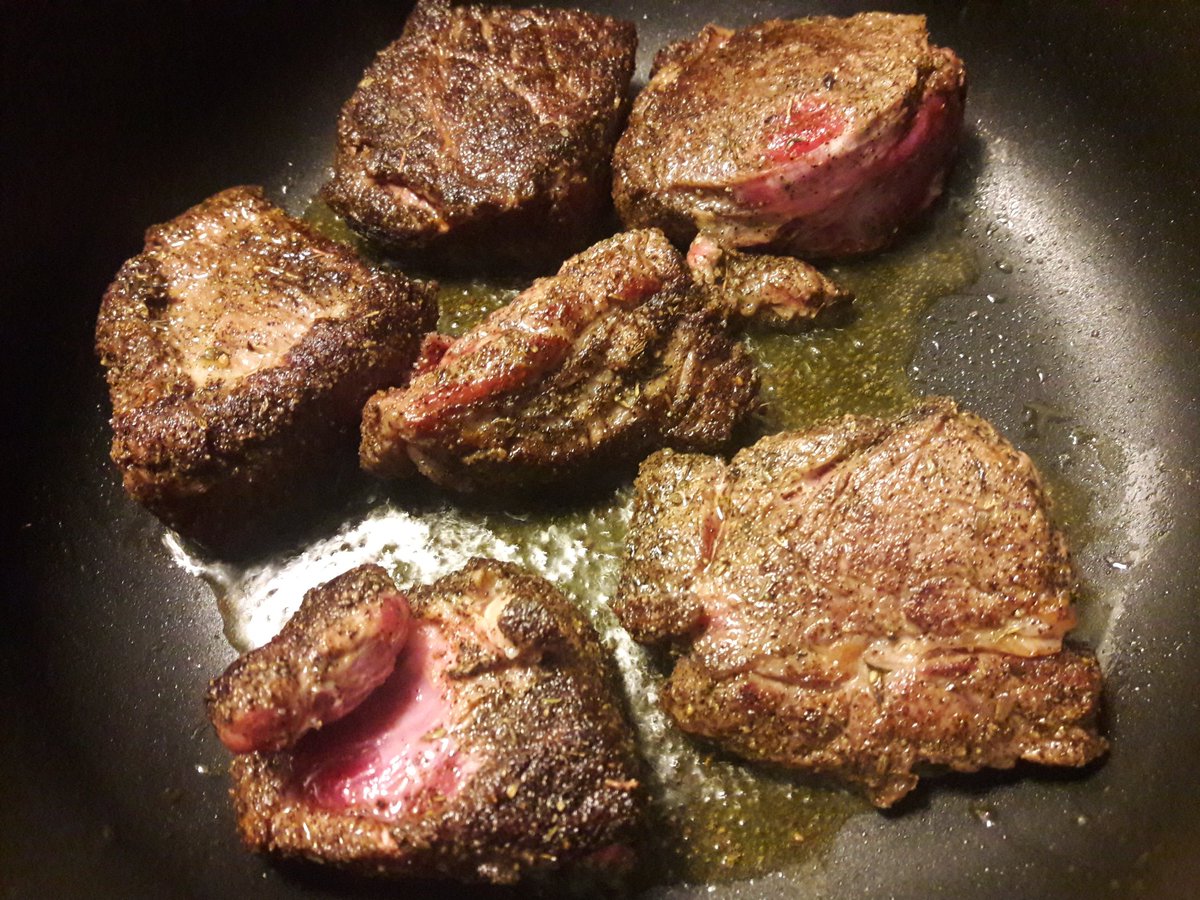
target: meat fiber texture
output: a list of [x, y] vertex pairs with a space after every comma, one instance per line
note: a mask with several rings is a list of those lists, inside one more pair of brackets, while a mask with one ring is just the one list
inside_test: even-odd
[[861, 788], [875, 805], [889, 807], [917, 785], [919, 769], [933, 765], [960, 771], [1012, 767], [1018, 760], [1080, 767], [1106, 752], [1096, 727], [1101, 673], [1092, 653], [1062, 643], [1076, 621], [1071, 601], [1072, 576], [1066, 543], [1048, 519], [1042, 485], [1032, 462], [981, 419], [940, 398], [892, 421], [853, 416], [807, 431], [768, 436], [726, 462], [716, 457], [663, 451], [646, 460], [638, 476], [627, 558], [613, 606], [637, 641], [674, 646], [679, 653], [660, 703], [680, 727], [744, 757], [838, 778]]
[[965, 102], [965, 72], [953, 51], [930, 45], [923, 16], [864, 13], [848, 18], [824, 17], [759, 23], [737, 32], [709, 25], [696, 37], [660, 51], [647, 87], [638, 97], [614, 156], [614, 197], [622, 220], [630, 227], [660, 226], [681, 247], [699, 233], [723, 246], [768, 249], [812, 259], [842, 257], [883, 248], [940, 195], [947, 170], [956, 156]]
[[610, 217], [611, 154], [628, 109], [627, 97], [636, 47], [636, 31], [631, 23], [574, 10], [453, 5], [442, 0], [421, 0], [400, 38], [380, 53], [341, 112], [333, 179], [324, 190], [324, 197], [357, 231], [394, 253], [440, 266], [546, 271], [589, 243]]
[[302, 735], [348, 715], [393, 673], [397, 656], [411, 633], [411, 617], [406, 597], [397, 590], [384, 569], [374, 565], [363, 565], [307, 593], [300, 607], [278, 635], [265, 646], [238, 658], [210, 687], [206, 700], [209, 717], [223, 743], [235, 753], [281, 750], [294, 744]]
[[122, 471], [126, 491], [172, 527], [217, 549], [235, 549], [274, 517], [287, 517], [300, 496], [313, 495], [338, 458], [353, 458], [353, 432], [364, 402], [375, 390], [404, 379], [436, 314], [432, 291], [423, 284], [366, 265], [350, 251], [268, 203], [260, 188], [238, 187], [221, 192], [167, 223], [148, 229], [144, 251], [124, 264], [104, 296], [96, 327], [96, 350], [106, 369], [113, 410], [112, 457]]
[[744, 253], [722, 247], [701, 234], [692, 242], [686, 258], [698, 289], [708, 296], [709, 302], [726, 310], [731, 322], [772, 330], [798, 332], [840, 321], [853, 298], [852, 294], [811, 265], [796, 258], [758, 253]]
[[657, 229], [621, 233], [566, 261], [555, 276], [542, 279], [457, 340], [434, 338], [409, 385], [375, 394], [363, 409], [361, 459], [364, 469], [386, 478], [410, 474], [414, 466], [426, 477], [452, 490], [510, 493], [547, 484], [565, 485], [621, 472], [658, 447], [711, 451], [721, 450], [756, 403], [757, 379], [749, 355], [729, 334], [730, 314], [722, 294], [715, 303], [707, 291], [696, 289], [683, 257]]
[[[310, 592], [279, 640], [240, 659], [212, 688], [210, 710], [219, 729], [232, 708], [240, 721], [258, 704], [272, 709], [285, 697], [307, 711], [310, 684], [302, 674], [333, 647], [320, 665], [327, 696], [356, 695], [383, 672], [374, 651], [390, 643], [398, 632], [383, 626], [377, 611], [406, 598], [412, 617], [390, 671], [351, 708], [284, 748], [236, 755], [230, 770], [240, 833], [250, 848], [279, 857], [308, 859], [375, 874], [507, 883], [567, 868], [608, 874], [629, 869], [644, 806], [639, 761], [599, 639], [582, 614], [552, 585], [514, 565], [476, 558], [458, 572], [401, 595], [378, 566], [362, 566]], [[373, 660], [366, 666], [338, 665], [348, 658]], [[290, 690], [280, 672], [294, 673]]]

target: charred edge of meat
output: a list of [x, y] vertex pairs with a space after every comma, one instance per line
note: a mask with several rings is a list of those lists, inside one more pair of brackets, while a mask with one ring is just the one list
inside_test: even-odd
[[690, 245], [687, 260], [698, 286], [735, 324], [775, 331], [799, 332], [846, 323], [850, 319], [853, 295], [811, 265], [793, 257], [740, 252], [723, 248], [701, 234]]
[[792, 21], [770, 20], [736, 32], [708, 26], [698, 36], [659, 53], [649, 85], [638, 97], [614, 155], [614, 200], [627, 227], [659, 226], [681, 247], [702, 231], [729, 246], [768, 248], [816, 260], [849, 257], [878, 250], [895, 241], [939, 196], [960, 140], [966, 85], [963, 64], [951, 50], [930, 45], [923, 17], [865, 13], [847, 18], [819, 17]]
[[[949, 771], [972, 773], [987, 769], [1007, 770], [1022, 762], [1061, 767], [1084, 767], [1106, 755], [1110, 744], [1097, 731], [1101, 704], [1102, 676], [1096, 657], [1085, 648], [1067, 648], [1049, 657], [1027, 657], [990, 653], [948, 655], [926, 664], [937, 676], [893, 691], [887, 673], [879, 673], [875, 691], [883, 707], [869, 709], [838, 691], [810, 691], [801, 696], [787, 686], [749, 673], [722, 679], [685, 656], [676, 666], [661, 697], [664, 709], [682, 729], [746, 759], [836, 779], [860, 789], [874, 806], [884, 809], [894, 806], [916, 788], [920, 778]], [[917, 731], [932, 714], [950, 720], [933, 738], [916, 733], [911, 738], [896, 740], [876, 728], [891, 729], [894, 736]], [[1005, 706], [1003, 717], [987, 713], [983, 724], [970, 722], [972, 706]], [[945, 709], [947, 697], [962, 701], [961, 708]], [[912, 677], [910, 673], [896, 673], [897, 680]]]
[[[716, 529], [718, 512], [715, 505], [726, 464], [718, 457], [663, 449], [648, 457], [639, 468], [631, 523], [638, 523], [635, 539], [626, 542], [626, 555], [611, 608], [636, 641], [646, 644], [689, 641], [703, 628], [705, 617], [703, 607], [690, 593], [691, 580], [707, 554]], [[695, 504], [696, 513], [685, 516], [671, 515], [672, 508]], [[694, 496], [698, 485], [702, 495]]]

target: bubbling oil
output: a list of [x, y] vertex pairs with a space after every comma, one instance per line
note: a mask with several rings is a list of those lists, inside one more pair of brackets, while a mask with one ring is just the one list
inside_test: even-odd
[[[240, 568], [193, 557], [177, 542], [169, 542], [180, 564], [209, 580], [217, 594], [229, 641], [240, 651], [267, 642], [297, 608], [305, 590], [365, 561], [382, 564], [403, 584], [427, 583], [462, 566], [473, 555], [520, 563], [559, 585], [591, 619], [619, 670], [655, 801], [652, 849], [643, 856], [654, 868], [654, 880], [710, 882], [746, 877], [803, 863], [821, 850], [851, 814], [867, 809], [864, 802], [836, 786], [814, 786], [712, 753], [674, 728], [656, 702], [664, 678], [654, 659], [620, 627], [608, 605], [621, 563], [632, 495], [628, 485], [606, 498], [582, 507], [527, 510], [484, 510], [459, 506], [443, 495], [427, 492], [417, 498], [382, 495], [329, 534], [281, 556]], [[907, 372], [921, 315], [937, 297], [963, 290], [978, 275], [978, 260], [955, 215], [948, 211], [930, 228], [899, 249], [870, 260], [840, 266], [830, 274], [856, 292], [855, 315], [843, 326], [799, 335], [752, 333], [746, 339], [761, 371], [766, 412], [761, 430], [804, 427], [822, 419], [853, 412], [883, 414], [904, 408], [914, 400]], [[499, 282], [449, 282], [439, 286], [440, 330], [458, 335], [515, 295], [518, 286]], [[345, 225], [322, 204], [313, 203], [305, 217], [333, 239], [357, 243]]]

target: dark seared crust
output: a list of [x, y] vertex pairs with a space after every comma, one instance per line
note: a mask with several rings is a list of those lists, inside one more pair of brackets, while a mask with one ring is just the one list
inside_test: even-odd
[[250, 750], [279, 750], [293, 744], [302, 734], [348, 713], [392, 672], [396, 655], [408, 633], [407, 604], [384, 569], [376, 565], [363, 565], [307, 592], [298, 610], [270, 643], [241, 656], [210, 684], [206, 699], [207, 712], [222, 739], [235, 753]]
[[614, 600], [614, 608], [626, 629], [641, 643], [659, 643], [692, 637], [704, 622], [704, 608], [690, 593], [691, 582], [703, 564], [712, 529], [716, 499], [721, 490], [726, 464], [719, 457], [662, 450], [649, 457], [640, 467], [636, 487], [628, 555]]
[[[454, 647], [458, 662], [450, 675], [460, 708], [471, 712], [451, 728], [464, 749], [485, 761], [453, 799], [415, 819], [389, 823], [365, 815], [330, 812], [296, 802], [287, 792], [291, 757], [286, 753], [241, 755], [232, 762], [233, 792], [241, 834], [250, 848], [282, 857], [300, 857], [380, 874], [442, 877], [508, 883], [532, 873], [596, 860], [628, 859], [644, 803], [632, 733], [615, 700], [614, 679], [594, 631], [580, 613], [550, 584], [514, 565], [476, 558], [463, 569], [409, 595], [418, 621], [435, 622]], [[501, 644], [481, 630], [480, 619], [497, 596], [510, 598], [495, 621]]]
[[[672, 85], [675, 71], [686, 71], [689, 66], [703, 59], [705, 53], [727, 41], [732, 31], [710, 24], [703, 27], [695, 39], [678, 41], [660, 49], [655, 56], [648, 83], [635, 100], [626, 127], [614, 148], [613, 167], [613, 201], [622, 222], [628, 227], [658, 227], [678, 246], [685, 246], [695, 238], [699, 229], [690, 203], [683, 203], [673, 194], [671, 181], [661, 169], [683, 153], [696, 151], [695, 146], [683, 151], [676, 147], [671, 114], [674, 110]], [[689, 110], [694, 101], [696, 109], [684, 115], [702, 117], [704, 110], [728, 99], [699, 92], [683, 94], [683, 110]]]
[[424, 261], [473, 267], [484, 265], [543, 269], [589, 243], [609, 209], [610, 158], [626, 112], [626, 96], [634, 64], [636, 33], [631, 23], [574, 10], [453, 5], [442, 0], [422, 0], [408, 21], [403, 36], [380, 53], [341, 112], [333, 180], [324, 188], [324, 198], [361, 233], [398, 254], [419, 254]]
[[[682, 257], [656, 229], [619, 234], [566, 261], [557, 275], [544, 279], [458, 341], [456, 346], [477, 348], [453, 358], [454, 344], [439, 369], [416, 377], [408, 387], [376, 394], [364, 408], [360, 457], [364, 468], [385, 478], [406, 473], [410, 456], [424, 476], [458, 491], [512, 491], [531, 486], [566, 483], [591, 473], [618, 472], [658, 446], [715, 452], [727, 446], [736, 427], [754, 407], [758, 382], [749, 354], [729, 335], [728, 311], [694, 289]], [[577, 337], [563, 338], [556, 311], [589, 303], [598, 296], [602, 311], [581, 316], [588, 322]], [[459, 385], [473, 385], [473, 400], [449, 404], [434, 418], [423, 411]], [[571, 341], [548, 371], [532, 371], [550, 343]], [[650, 294], [623, 303], [603, 298], [637, 295], [637, 283], [660, 285]]]
[[888, 807], [916, 784], [918, 767], [928, 764], [969, 771], [985, 767], [1008, 768], [1021, 759], [1052, 765], [1082, 765], [1103, 754], [1108, 744], [1096, 732], [1101, 682], [1097, 661], [1086, 649], [1063, 649], [1062, 639], [1074, 623], [1071, 568], [1064, 538], [1048, 521], [1040, 478], [1029, 459], [1006, 442], [989, 424], [942, 399], [932, 399], [896, 420], [850, 417], [803, 432], [775, 434], [738, 453], [729, 464], [712, 457], [663, 451], [645, 461], [638, 476], [628, 554], [613, 605], [621, 621], [641, 643], [671, 643], [681, 652], [660, 702], [681, 727], [744, 756], [830, 775], [860, 786], [877, 805]]
[[[124, 264], [103, 299], [96, 330], [96, 350], [106, 368], [113, 405], [113, 458], [122, 471], [127, 492], [170, 525], [192, 538], [220, 547], [234, 546], [261, 516], [289, 507], [331, 468], [331, 459], [345, 446], [367, 395], [385, 385], [399, 383], [416, 355], [422, 334], [431, 328], [437, 315], [431, 289], [397, 273], [369, 268], [350, 251], [272, 206], [258, 188], [238, 187], [221, 192], [172, 221], [148, 230], [145, 251]], [[252, 305], [254, 296], [287, 294], [297, 305], [310, 304], [319, 312], [314, 322], [275, 364], [240, 377], [198, 384], [187, 372], [196, 359], [184, 358], [170, 339], [173, 281], [163, 272], [188, 254], [200, 254], [221, 278], [222, 290], [238, 293], [242, 305]], [[229, 227], [236, 237], [225, 246], [207, 246], [197, 236], [213, 223]], [[336, 317], [321, 316], [320, 310], [338, 310]]]
[[772, 762], [838, 778], [861, 788], [876, 806], [889, 807], [917, 786], [921, 766], [937, 766], [960, 772], [1011, 768], [1019, 760], [1058, 766], [1084, 766], [1105, 752], [1108, 744], [1095, 733], [1103, 677], [1091, 651], [1066, 649], [1052, 656], [1028, 658], [997, 653], [949, 654], [928, 660], [917, 672], [895, 678], [881, 674], [873, 697], [828, 690], [796, 690], [796, 685], [750, 673], [721, 678], [689, 657], [678, 663], [660, 703], [683, 730], [714, 740], [724, 748], [749, 759]]
[[[845, 18], [831, 17], [764, 21], [736, 31], [708, 24], [695, 38], [671, 45], [657, 54], [650, 81], [636, 100], [613, 158], [613, 192], [617, 209], [626, 227], [659, 227], [681, 247], [699, 233], [711, 233], [723, 246], [767, 248], [808, 258], [829, 258], [872, 252], [886, 245], [940, 194], [944, 177], [956, 154], [965, 98], [965, 68], [953, 51], [930, 44], [923, 16], [868, 12]], [[816, 143], [813, 155], [797, 151], [796, 161], [807, 165], [800, 179], [784, 173], [768, 137], [810, 99], [822, 118], [847, 122], [849, 142]], [[921, 109], [933, 109], [940, 126], [925, 134]], [[902, 149], [906, 135], [917, 135], [918, 150]], [[808, 164], [824, 173], [809, 179]], [[837, 146], [832, 162], [821, 153]]]

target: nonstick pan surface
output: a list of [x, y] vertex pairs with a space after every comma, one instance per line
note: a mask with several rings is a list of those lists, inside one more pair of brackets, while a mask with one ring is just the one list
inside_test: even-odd
[[[950, 394], [989, 418], [1076, 493], [1090, 526], [1074, 536], [1084, 593], [1082, 635], [1098, 648], [1106, 669], [1109, 760], [1087, 773], [1019, 773], [944, 780], [898, 814], [858, 813], [803, 867], [714, 888], [715, 896], [1008, 897], [1195, 896], [1200, 893], [1200, 716], [1197, 485], [1200, 188], [1200, 12], [1190, 3], [913, 2], [907, 3], [580, 3], [634, 19], [640, 34], [640, 77], [657, 47], [712, 20], [734, 25], [770, 15], [847, 14], [866, 8], [927, 12], [934, 39], [958, 50], [970, 69], [969, 138], [950, 192], [976, 245], [983, 273], [965, 292], [934, 304], [919, 335], [911, 375], [918, 391]], [[238, 846], [221, 771], [226, 757], [204, 722], [200, 701], [206, 682], [231, 656], [209, 588], [171, 563], [159, 523], [125, 499], [107, 456], [107, 399], [90, 340], [100, 294], [121, 262], [140, 248], [143, 229], [234, 183], [258, 183], [297, 212], [323, 179], [338, 109], [372, 55], [401, 31], [403, 3], [5, 4], [3, 28], [3, 397], [6, 608], [0, 628], [0, 894], [13, 897], [278, 897], [455, 893], [448, 886], [363, 886], [327, 874], [271, 866]], [[653, 892], [708, 897], [707, 885], [654, 888]]]

